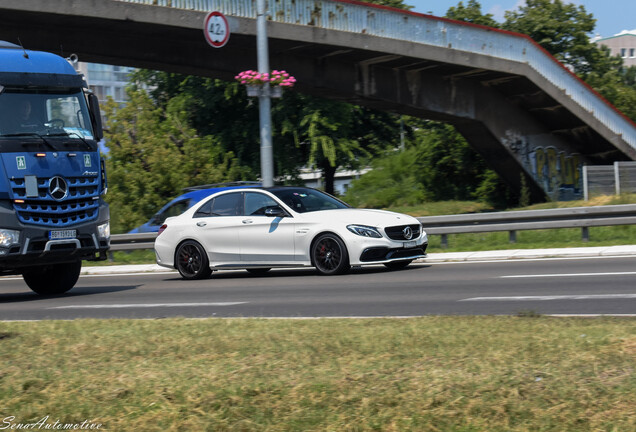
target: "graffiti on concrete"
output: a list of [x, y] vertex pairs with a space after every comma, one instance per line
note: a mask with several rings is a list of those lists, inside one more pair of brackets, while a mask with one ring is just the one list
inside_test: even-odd
[[580, 153], [568, 153], [551, 146], [536, 146], [532, 147], [527, 138], [517, 132], [508, 130], [502, 139], [502, 143], [509, 148], [521, 163], [525, 169], [551, 198], [556, 199], [571, 199], [580, 198], [583, 192], [582, 179], [582, 170], [583, 162]]

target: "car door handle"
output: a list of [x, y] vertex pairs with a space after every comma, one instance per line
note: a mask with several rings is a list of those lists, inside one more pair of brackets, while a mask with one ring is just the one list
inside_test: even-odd
[[196, 225], [200, 227], [203, 227], [207, 225], [205, 222], [197, 222], [197, 224]]
[[253, 223], [253, 220], [251, 219], [246, 219], [241, 222], [244, 224], [249, 224]]

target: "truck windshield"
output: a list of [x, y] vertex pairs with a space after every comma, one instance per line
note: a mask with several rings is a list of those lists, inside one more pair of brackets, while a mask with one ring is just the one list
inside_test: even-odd
[[21, 136], [32, 135], [65, 137], [67, 139], [90, 140], [94, 139], [86, 102], [82, 92], [75, 89], [69, 91], [44, 89], [5, 89], [0, 95], [0, 137]]

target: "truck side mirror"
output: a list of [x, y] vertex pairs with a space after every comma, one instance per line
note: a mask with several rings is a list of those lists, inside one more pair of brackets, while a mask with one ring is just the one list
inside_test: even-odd
[[93, 124], [94, 132], [96, 141], [100, 141], [103, 137], [103, 130], [98, 98], [93, 94], [89, 94], [88, 97], [89, 107]]

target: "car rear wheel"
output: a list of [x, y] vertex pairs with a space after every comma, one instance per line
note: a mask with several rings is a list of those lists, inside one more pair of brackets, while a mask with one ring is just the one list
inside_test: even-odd
[[349, 271], [350, 269], [348, 252], [344, 243], [339, 237], [333, 234], [327, 233], [319, 236], [313, 244], [311, 252], [312, 263], [321, 275], [332, 275], [343, 274]]
[[395, 270], [400, 270], [405, 268], [413, 261], [411, 260], [406, 260], [402, 261], [396, 261], [385, 263], [384, 264], [388, 269]]
[[194, 241], [186, 241], [178, 247], [176, 255], [176, 265], [177, 269], [183, 278], [190, 280], [203, 279], [209, 277], [211, 272], [207, 255], [203, 247], [198, 243]]

